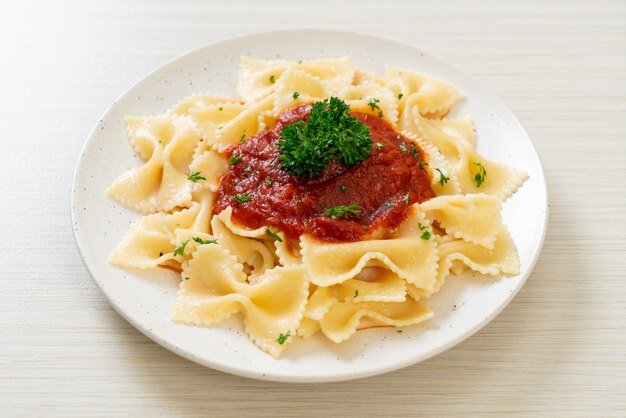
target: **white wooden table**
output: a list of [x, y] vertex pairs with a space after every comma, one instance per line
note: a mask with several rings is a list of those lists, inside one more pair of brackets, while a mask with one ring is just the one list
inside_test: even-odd
[[[262, 414], [270, 416], [626, 416], [626, 1], [502, 2], [412, 2], [367, 0], [339, 5], [329, 1], [223, 2], [115, 1], [99, 2], [69, 1], [0, 2], [0, 388], [0, 416], [238, 416]], [[436, 358], [391, 374], [347, 383], [307, 385], [275, 384], [226, 375], [184, 360], [147, 339], [113, 311], [83, 267], [72, 237], [69, 209], [70, 184], [81, 147], [103, 111], [123, 90], [150, 70], [181, 53], [223, 38], [259, 31], [309, 26], [355, 30], [400, 40], [436, 54], [471, 73], [497, 92], [523, 121], [543, 160], [550, 188], [550, 222], [543, 254], [522, 292], [498, 318], [472, 338]]]

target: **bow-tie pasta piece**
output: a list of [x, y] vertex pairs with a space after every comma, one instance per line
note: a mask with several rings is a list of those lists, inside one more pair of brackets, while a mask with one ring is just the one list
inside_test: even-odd
[[339, 93], [339, 97], [349, 104], [351, 111], [361, 112], [374, 115], [383, 118], [389, 122], [395, 127], [398, 120], [398, 106], [397, 101], [392, 92], [386, 87], [375, 84], [367, 84], [369, 85], [350, 86], [344, 89]]
[[308, 267], [312, 282], [320, 286], [328, 286], [339, 283], [354, 277], [365, 267], [380, 267], [390, 270], [406, 281], [428, 290], [432, 290], [436, 279], [437, 251], [434, 240], [421, 239], [418, 226], [427, 223], [420, 212], [412, 207], [408, 218], [403, 222], [396, 238], [376, 240], [370, 240], [347, 243], [321, 243], [306, 236], [301, 237], [301, 245], [304, 264]]
[[276, 83], [276, 87], [272, 95], [274, 98], [274, 103], [273, 114], [279, 114], [286, 110], [303, 104], [317, 102], [329, 96], [327, 89], [320, 79], [304, 71], [298, 69], [294, 67], [289, 67], [282, 75]]
[[331, 95], [337, 94], [342, 90], [351, 85], [355, 75], [356, 69], [347, 57], [338, 58], [313, 60], [308, 60], [294, 63], [295, 67], [308, 73], [322, 80]]
[[142, 166], [134, 168], [123, 174], [107, 189], [107, 194], [124, 205], [143, 213], [153, 213], [159, 211], [169, 211], [177, 207], [190, 206], [194, 184], [188, 180], [190, 163], [200, 138], [198, 130], [188, 117], [171, 117], [157, 116], [142, 118], [127, 118], [129, 141], [147, 162]]
[[342, 301], [367, 302], [403, 302], [406, 298], [406, 282], [393, 272], [379, 267], [366, 267], [352, 279], [347, 280], [341, 283], [331, 286], [333, 292], [337, 300]]
[[399, 123], [401, 128], [413, 132], [417, 131], [424, 140], [437, 148], [450, 164], [461, 187], [462, 193], [484, 193], [498, 197], [503, 200], [512, 195], [527, 178], [527, 173], [489, 160], [478, 154], [468, 140], [459, 140], [459, 135], [453, 136], [448, 135], [445, 131], [450, 132], [450, 129], [443, 129], [443, 122], [429, 120], [421, 116], [417, 110], [417, 107], [413, 107], [409, 117], [402, 116]]
[[320, 329], [319, 321], [314, 320], [306, 317], [303, 317], [296, 332], [296, 335], [306, 340], [316, 334]]
[[474, 146], [476, 142], [476, 138], [474, 130], [474, 124], [471, 118], [467, 117], [452, 119], [442, 119], [440, 120], [432, 119], [428, 121], [430, 126], [447, 136], [452, 138], [457, 141], [461, 141], [469, 145]]
[[117, 266], [143, 269], [154, 268], [168, 260], [173, 259], [176, 246], [173, 242], [175, 235], [175, 230], [179, 228], [191, 228], [201, 210], [201, 205], [196, 203], [189, 208], [171, 214], [161, 213], [145, 216], [131, 227], [109, 258], [109, 262]]
[[508, 231], [504, 225], [501, 225], [492, 249], [460, 239], [453, 239], [448, 236], [439, 240], [438, 248], [440, 260], [440, 267], [439, 276], [443, 275], [447, 275], [447, 271], [453, 266], [452, 261], [459, 260], [473, 270], [482, 274], [496, 275], [501, 274], [505, 274], [514, 275], [519, 273], [520, 261], [514, 244]]
[[501, 201], [496, 197], [482, 194], [445, 196], [440, 196], [422, 203], [419, 208], [425, 213], [425, 217], [431, 221], [436, 221], [448, 234], [466, 241], [484, 246], [488, 249], [493, 249], [496, 236], [502, 227], [502, 220], [500, 215]]
[[403, 302], [342, 302], [333, 305], [320, 322], [321, 329], [325, 336], [336, 343], [344, 341], [354, 334], [359, 328], [377, 326], [390, 326], [401, 327], [416, 324], [430, 319], [434, 314], [424, 303], [408, 298]]
[[220, 106], [240, 103], [240, 100], [205, 92], [206, 93], [197, 93], [186, 97], [178, 102], [167, 111], [166, 115], [171, 116], [177, 115], [184, 116], [192, 115], [193, 111], [200, 109], [210, 108], [214, 106]]
[[245, 330], [259, 347], [275, 357], [279, 356], [287, 345], [292, 341], [304, 312], [308, 294], [308, 280], [304, 267], [280, 267], [267, 271], [258, 284], [251, 285], [246, 283], [246, 275], [241, 264], [226, 250], [216, 245], [202, 245], [192, 255], [192, 259], [186, 264], [182, 273], [184, 279], [181, 283], [172, 315], [172, 321], [195, 325], [208, 326], [222, 321], [239, 312], [243, 312], [244, 318]]
[[246, 56], [241, 56], [239, 64], [236, 92], [247, 102], [251, 102], [267, 95], [273, 91], [277, 80], [288, 67], [289, 63], [282, 60], [274, 60], [274, 61], [251, 58]]
[[229, 206], [217, 215], [222, 223], [233, 233], [240, 236], [244, 237], [255, 238], [264, 238], [268, 237], [267, 231], [268, 227], [262, 227], [255, 229], [250, 229], [239, 225], [232, 220], [232, 208], [233, 207]]
[[448, 114], [452, 106], [464, 97], [462, 93], [450, 84], [438, 78], [426, 74], [420, 73], [404, 68], [389, 66], [385, 66], [385, 78], [387, 82], [387, 87], [393, 91], [395, 96], [401, 97], [400, 102], [400, 106], [402, 109], [406, 101], [410, 101], [416, 104], [421, 114], [426, 117], [439, 118], [443, 117]]
[[243, 103], [228, 102], [227, 103], [212, 105], [202, 108], [192, 108], [190, 111], [190, 116], [201, 132], [202, 140], [195, 152], [195, 157], [211, 149], [217, 143], [218, 133], [226, 124], [243, 112], [247, 108]]
[[[296, 333], [306, 339], [316, 333], [320, 328], [320, 323], [335, 304], [346, 302], [379, 302], [383, 303], [396, 302], [402, 302], [406, 301], [407, 287], [406, 282], [390, 271], [380, 268], [371, 267], [363, 269], [355, 278], [329, 287], [318, 287], [311, 293], [304, 313], [304, 317]], [[367, 322], [364, 318], [359, 324], [363, 325]]]
[[218, 240], [221, 246], [237, 257], [238, 262], [244, 265], [250, 281], [256, 281], [260, 275], [270, 269], [274, 268], [276, 260], [271, 250], [263, 242], [233, 233], [221, 220], [218, 215], [213, 217], [211, 224], [213, 234]]
[[351, 84], [355, 86], [368, 85], [372, 85], [372, 84], [380, 86], [385, 86], [385, 79], [379, 75], [375, 73], [358, 69], [355, 72], [353, 80]]
[[217, 191], [221, 177], [229, 169], [228, 160], [222, 155], [212, 150], [207, 150], [194, 158], [189, 168], [190, 172], [199, 174], [206, 179], [198, 182], [200, 187], [205, 188], [213, 192]]
[[327, 287], [318, 286], [311, 293], [304, 315], [307, 318], [318, 321], [324, 317], [332, 305], [339, 302], [349, 301], [360, 302], [403, 302], [406, 298], [407, 283], [395, 274], [382, 268], [370, 267], [364, 269], [353, 279], [349, 279], [341, 283]]
[[229, 206], [218, 214], [219, 221], [233, 234], [239, 237], [255, 238], [265, 240], [269, 239], [274, 240], [274, 250], [280, 265], [284, 266], [289, 265], [300, 264], [302, 261], [300, 252], [299, 241], [289, 238], [282, 232], [270, 226], [251, 229], [241, 226], [232, 221], [232, 207]]
[[290, 62], [282, 60], [263, 60], [242, 56], [240, 60], [237, 87], [237, 92], [247, 101], [257, 100], [270, 94], [276, 90], [276, 85], [288, 68], [292, 68], [303, 71], [322, 81], [329, 94], [335, 94], [352, 83], [356, 69], [350, 61], [346, 58], [325, 59]]
[[435, 146], [425, 141], [420, 137], [408, 131], [402, 131], [402, 135], [419, 146], [424, 153], [425, 164], [422, 168], [428, 172], [431, 179], [431, 187], [437, 196], [444, 195], [455, 195], [461, 193], [461, 186], [456, 176], [456, 173], [452, 165], [443, 156]]
[[495, 196], [503, 200], [507, 199], [516, 191], [529, 176], [526, 172], [494, 162], [481, 156], [469, 146], [465, 144], [462, 147], [461, 158], [455, 166], [457, 177], [461, 185], [462, 192], [467, 194], [484, 193]]
[[242, 112], [218, 129], [216, 133], [215, 145], [219, 153], [223, 152], [228, 146], [240, 144], [247, 138], [257, 134], [266, 128], [264, 121], [264, 115], [274, 107], [274, 99], [270, 95], [257, 102], [247, 104]]
[[283, 266], [301, 264], [302, 260], [300, 244], [299, 240], [295, 240], [287, 237], [281, 232], [277, 232], [282, 241], [275, 240], [274, 243], [275, 249], [275, 253], [278, 258], [279, 264]]

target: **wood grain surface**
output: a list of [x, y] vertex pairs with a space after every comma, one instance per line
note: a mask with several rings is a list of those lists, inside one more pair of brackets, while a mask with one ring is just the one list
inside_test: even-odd
[[[403, 2], [362, 0], [358, 2], [310, 1], [113, 1], [0, 1], [0, 293], [0, 416], [135, 416], [481, 416], [534, 416], [626, 417], [626, 1], [562, 1]], [[402, 41], [438, 55], [472, 74], [502, 97], [525, 125], [542, 158], [549, 183], [550, 221], [543, 253], [527, 284], [506, 310], [488, 326], [462, 344], [430, 360], [390, 374], [346, 383], [305, 385], [267, 383], [226, 375], [186, 361], [147, 339], [112, 310], [82, 265], [71, 232], [69, 201], [73, 171], [84, 142], [100, 115], [126, 88], [156, 66], [187, 51], [221, 39], [259, 31], [302, 27], [317, 27], [354, 30]]]

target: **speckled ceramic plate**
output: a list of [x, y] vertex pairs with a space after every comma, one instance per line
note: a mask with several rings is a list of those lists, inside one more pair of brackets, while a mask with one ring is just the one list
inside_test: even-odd
[[[85, 265], [114, 308], [141, 332], [170, 350], [193, 361], [226, 372], [249, 377], [278, 381], [311, 382], [346, 380], [379, 374], [410, 365], [431, 357], [459, 343], [487, 324], [509, 303], [525, 282], [539, 255], [547, 223], [547, 193], [543, 171], [534, 146], [520, 123], [502, 101], [465, 73], [413, 47], [366, 35], [336, 31], [316, 30], [296, 30], [257, 34], [216, 43], [177, 58], [152, 72], [125, 92], [104, 114], [89, 137], [77, 165], [72, 194], [72, 215], [76, 241]], [[193, 327], [170, 322], [169, 317], [179, 278], [177, 274], [164, 270], [143, 272], [119, 269], [107, 263], [107, 258], [128, 229], [140, 216], [105, 196], [104, 190], [119, 174], [140, 163], [128, 143], [123, 122], [123, 115], [145, 115], [163, 112], [174, 102], [194, 92], [209, 91], [233, 96], [238, 59], [243, 54], [262, 58], [307, 59], [348, 56], [361, 68], [381, 73], [385, 64], [403, 66], [439, 76], [455, 84], [465, 93], [467, 98], [455, 108], [455, 115], [471, 115], [477, 128], [478, 151], [486, 157], [528, 171], [529, 178], [520, 190], [504, 203], [503, 216], [515, 242], [521, 259], [521, 273], [515, 277], [501, 278], [476, 277], [470, 274], [448, 281], [441, 292], [428, 301], [435, 314], [433, 319], [424, 324], [406, 328], [401, 334], [392, 329], [376, 329], [361, 331], [347, 342], [337, 345], [318, 336], [306, 341], [295, 341], [278, 361], [257, 348], [244, 333], [238, 317], [211, 328]]]

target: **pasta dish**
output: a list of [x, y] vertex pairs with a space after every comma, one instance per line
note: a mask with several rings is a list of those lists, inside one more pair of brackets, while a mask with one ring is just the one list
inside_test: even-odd
[[405, 327], [426, 321], [433, 316], [427, 300], [441, 289], [448, 277], [469, 270], [488, 275], [517, 275], [520, 265], [516, 248], [501, 217], [501, 204], [525, 181], [527, 173], [487, 159], [475, 151], [476, 137], [471, 117], [452, 118], [447, 116], [464, 95], [447, 81], [412, 70], [387, 65], [383, 76], [357, 68], [346, 58], [300, 61], [268, 61], [242, 56], [239, 65], [236, 98], [200, 92], [185, 98], [157, 116], [127, 116], [125, 121], [131, 146], [144, 163], [119, 176], [107, 190], [108, 196], [145, 216], [130, 228], [108, 260], [122, 268], [149, 269], [166, 267], [180, 274], [180, 285], [170, 319], [193, 326], [211, 326], [239, 313], [249, 338], [259, 347], [277, 358], [292, 342], [320, 333], [337, 344], [363, 329], [382, 326]]

